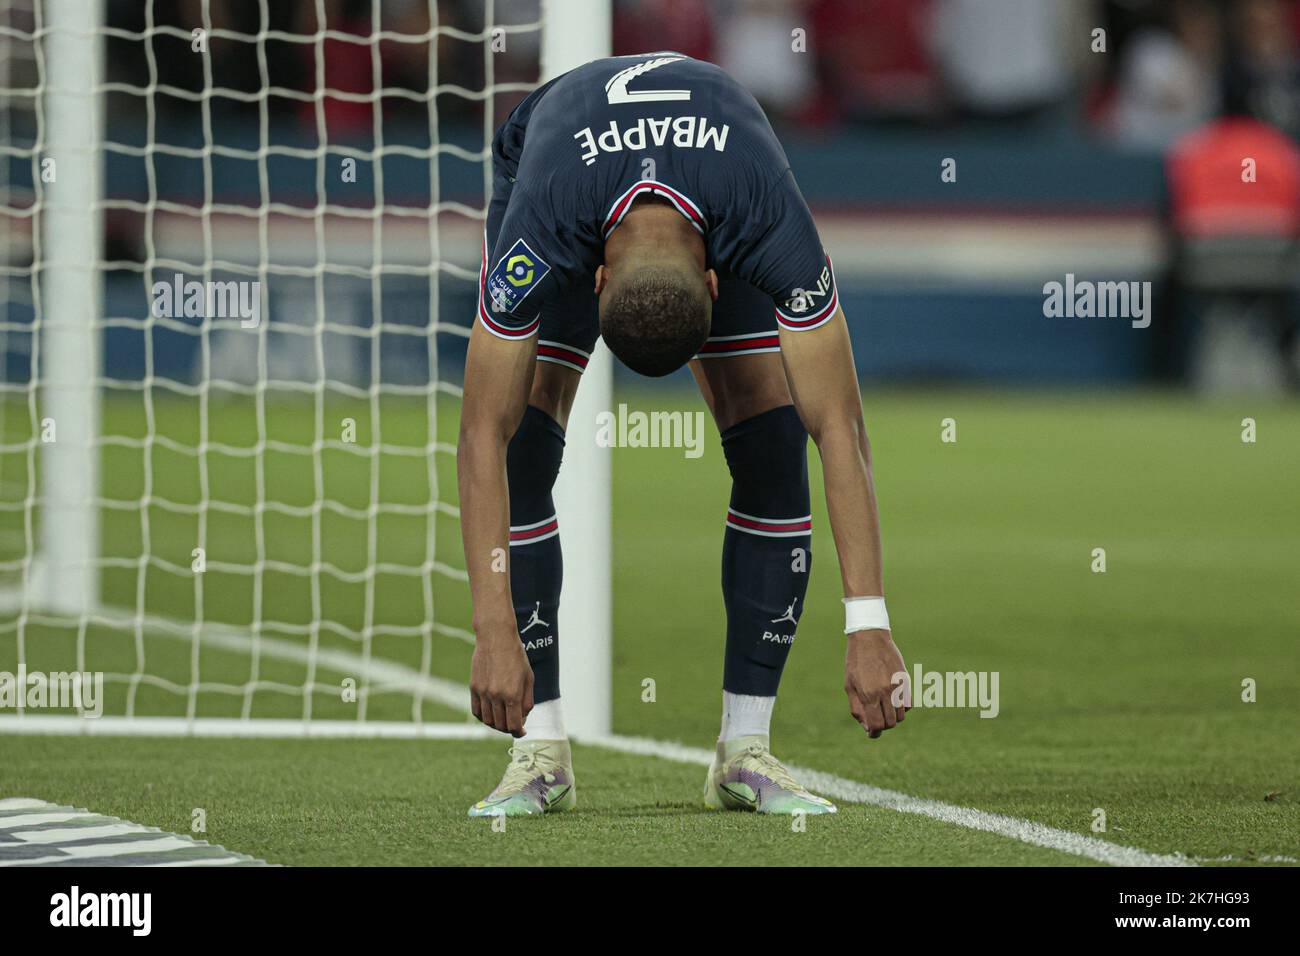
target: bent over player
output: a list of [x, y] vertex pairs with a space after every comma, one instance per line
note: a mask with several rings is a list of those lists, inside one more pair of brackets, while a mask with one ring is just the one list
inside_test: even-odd
[[[574, 773], [561, 714], [559, 685], [561, 550], [552, 490], [561, 462], [567, 418], [597, 336], [636, 373], [661, 377], [688, 363], [718, 427], [733, 483], [723, 538], [722, 587], [727, 618], [722, 726], [704, 796], [710, 807], [771, 813], [834, 812], [834, 805], [802, 788], [769, 750], [769, 720], [806, 591], [812, 527], [805, 443], [810, 433], [822, 457], [825, 491], [845, 594], [847, 647], [845, 685], [853, 718], [874, 738], [903, 719], [905, 706], [895, 706], [893, 676], [905, 670], [884, 607], [877, 508], [856, 372], [831, 266], [779, 142], [755, 99], [718, 67], [675, 53], [595, 60], [540, 87], [515, 109], [493, 140], [494, 187], [486, 224], [478, 311], [468, 347], [458, 458], [462, 529], [474, 611], [471, 701], [476, 718], [519, 739], [500, 785], [470, 810], [471, 816], [552, 812], [575, 806]], [[508, 548], [509, 574], [494, 573], [492, 556]]]

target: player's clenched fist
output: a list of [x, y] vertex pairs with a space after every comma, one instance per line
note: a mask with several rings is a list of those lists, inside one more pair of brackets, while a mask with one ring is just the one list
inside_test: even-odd
[[472, 658], [470, 688], [472, 713], [482, 723], [520, 738], [524, 732], [524, 720], [533, 708], [534, 675], [514, 625], [495, 634], [479, 633]]
[[911, 696], [903, 659], [887, 630], [864, 630], [848, 635], [845, 671], [845, 691], [848, 697], [851, 715], [873, 739], [902, 721], [911, 704]]

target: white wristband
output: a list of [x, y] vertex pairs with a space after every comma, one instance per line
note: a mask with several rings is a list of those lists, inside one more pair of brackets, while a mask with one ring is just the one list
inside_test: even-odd
[[891, 630], [884, 597], [854, 597], [842, 599], [845, 606], [845, 635], [864, 630]]

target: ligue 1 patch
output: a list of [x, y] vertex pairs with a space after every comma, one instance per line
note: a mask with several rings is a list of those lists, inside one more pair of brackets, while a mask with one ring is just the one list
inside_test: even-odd
[[510, 313], [515, 312], [527, 296], [551, 270], [550, 266], [528, 246], [524, 239], [519, 239], [497, 263], [488, 276], [486, 286], [495, 310]]

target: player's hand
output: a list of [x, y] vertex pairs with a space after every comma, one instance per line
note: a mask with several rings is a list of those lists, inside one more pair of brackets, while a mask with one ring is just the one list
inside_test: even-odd
[[851, 714], [873, 740], [903, 720], [906, 711], [911, 705], [911, 695], [904, 662], [888, 631], [880, 630], [865, 630], [848, 635], [845, 671], [845, 691], [848, 697]]
[[523, 736], [525, 719], [534, 705], [534, 676], [513, 620], [509, 626], [492, 632], [479, 631], [472, 659], [470, 686], [472, 714], [484, 724], [517, 737]]

